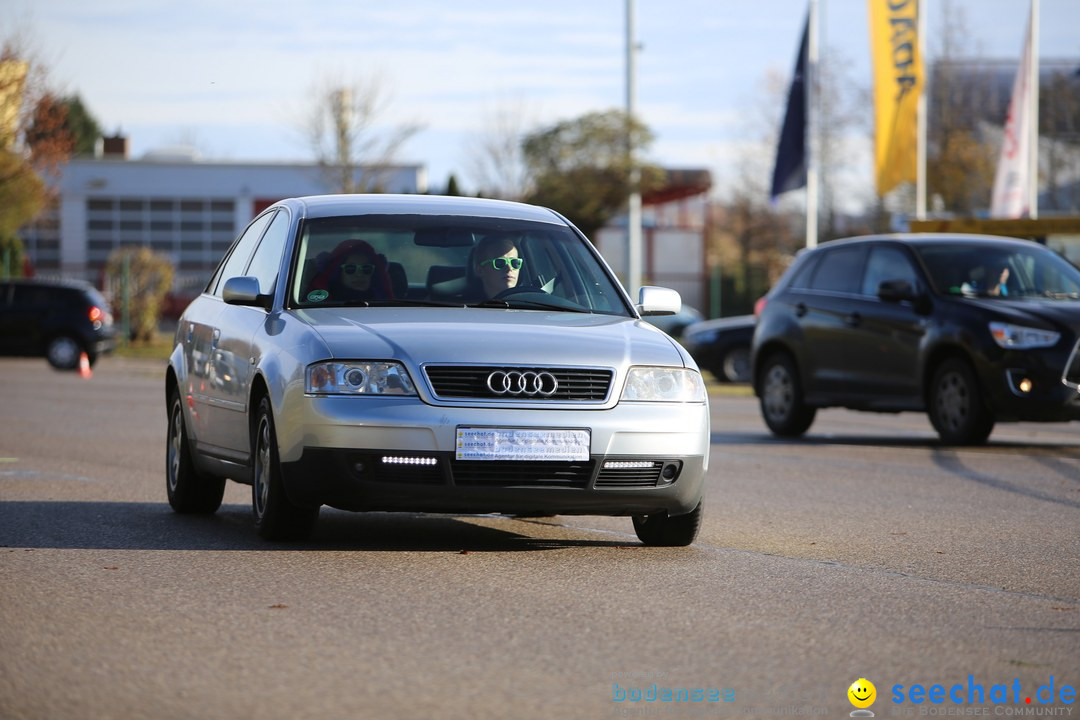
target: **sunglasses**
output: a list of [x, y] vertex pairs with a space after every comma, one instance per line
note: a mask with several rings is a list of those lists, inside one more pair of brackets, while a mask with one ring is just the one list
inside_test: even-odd
[[371, 275], [374, 270], [374, 265], [370, 264], [359, 264], [349, 263], [341, 266], [341, 270], [348, 275], [352, 275], [358, 271], [365, 275]]
[[497, 257], [483, 261], [480, 266], [489, 265], [496, 270], [505, 270], [508, 264], [512, 270], [518, 270], [523, 266], [524, 258], [506, 257]]

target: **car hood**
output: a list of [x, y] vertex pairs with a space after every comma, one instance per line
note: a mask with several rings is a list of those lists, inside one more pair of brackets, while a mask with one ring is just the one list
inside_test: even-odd
[[1036, 298], [1000, 299], [986, 299], [980, 298], [965, 301], [998, 316], [1003, 321], [1016, 324], [1040, 327], [1048, 325], [1058, 330], [1067, 329], [1080, 335], [1080, 300], [1053, 300]]
[[332, 357], [354, 359], [401, 359], [418, 366], [425, 363], [455, 363], [569, 365], [620, 367], [635, 365], [693, 366], [693, 362], [681, 347], [648, 323], [631, 318], [607, 315], [478, 308], [390, 308], [323, 308], [296, 312], [297, 316], [312, 327], [324, 341]]

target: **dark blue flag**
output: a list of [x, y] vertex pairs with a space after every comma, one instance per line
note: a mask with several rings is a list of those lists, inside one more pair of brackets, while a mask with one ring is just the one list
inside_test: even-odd
[[786, 112], [779, 140], [770, 193], [770, 198], [774, 200], [782, 193], [805, 186], [807, 182], [807, 156], [806, 147], [807, 101], [806, 73], [808, 53], [809, 15], [808, 15], [802, 38], [796, 65], [789, 91]]

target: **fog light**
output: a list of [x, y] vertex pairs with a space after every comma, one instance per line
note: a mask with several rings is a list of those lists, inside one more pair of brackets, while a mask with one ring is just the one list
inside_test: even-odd
[[654, 467], [654, 462], [650, 461], [605, 461], [604, 465], [604, 469], [648, 469]]
[[1024, 397], [1030, 395], [1034, 387], [1034, 382], [1027, 374], [1025, 369], [1016, 368], [1008, 370], [1006, 374], [1010, 390], [1015, 396]]

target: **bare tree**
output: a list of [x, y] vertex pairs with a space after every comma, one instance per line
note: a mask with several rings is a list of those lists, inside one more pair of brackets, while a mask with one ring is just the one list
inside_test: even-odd
[[523, 152], [523, 140], [536, 126], [528, 121], [526, 110], [521, 103], [500, 105], [486, 120], [483, 129], [475, 136], [472, 144], [468, 166], [468, 175], [481, 195], [510, 200], [523, 200], [532, 189]]
[[317, 161], [324, 170], [329, 184], [339, 193], [384, 192], [387, 175], [403, 145], [422, 128], [419, 123], [405, 123], [386, 128], [379, 123], [385, 116], [391, 99], [378, 78], [371, 76], [360, 80], [348, 81], [324, 79], [316, 83], [311, 90], [310, 110], [305, 123], [306, 134]]

